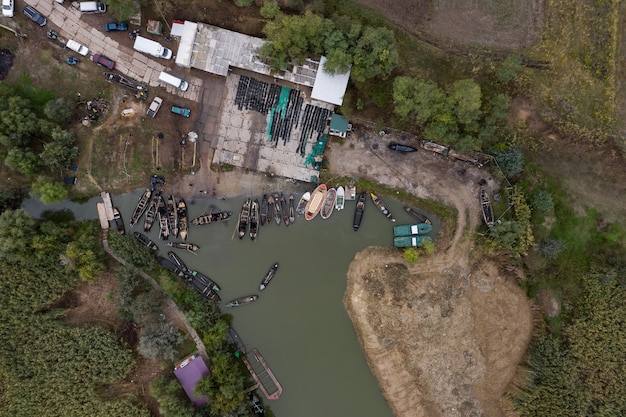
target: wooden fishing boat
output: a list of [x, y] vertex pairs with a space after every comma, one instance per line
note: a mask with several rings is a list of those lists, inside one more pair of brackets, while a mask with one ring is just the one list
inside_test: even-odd
[[280, 225], [282, 218], [282, 209], [281, 205], [280, 198], [277, 193], [274, 196], [274, 219], [277, 225]]
[[336, 196], [335, 210], [340, 210], [344, 209], [345, 205], [345, 190], [343, 186], [339, 186], [336, 191], [337, 195]]
[[250, 296], [241, 297], [230, 301], [226, 306], [227, 307], [236, 307], [248, 304], [254, 301], [258, 300], [258, 295], [248, 295]]
[[270, 267], [270, 268], [261, 282], [259, 286], [259, 290], [262, 291], [266, 288], [274, 276], [280, 264], [276, 263]]
[[417, 247], [421, 246], [425, 242], [432, 242], [432, 240], [429, 236], [421, 235], [416, 235], [412, 236], [408, 236], [394, 237], [394, 246], [398, 248]]
[[180, 199], [177, 205], [177, 209], [178, 229], [181, 240], [186, 240], [188, 235], [188, 219], [187, 208], [186, 203], [184, 199]]
[[151, 200], [146, 211], [146, 216], [144, 222], [144, 231], [147, 232], [151, 229], [155, 221], [157, 213], [159, 202], [161, 198], [160, 196], [160, 192], [156, 192], [152, 194]]
[[358, 196], [353, 222], [353, 230], [357, 232], [360, 227], [364, 213], [366, 196], [363, 190]]
[[396, 221], [389, 209], [386, 206], [382, 200], [373, 193], [370, 193], [371, 198], [374, 203], [378, 208], [383, 215], [393, 222], [395, 222]]
[[328, 219], [332, 213], [334, 209], [336, 201], [336, 197], [337, 193], [335, 188], [330, 188], [327, 192], [321, 209], [320, 210], [320, 215], [322, 219]]
[[208, 285], [201, 279], [194, 277], [187, 281], [189, 286], [208, 299], [216, 303], [222, 300], [217, 293], [217, 292], [212, 289], [210, 284]]
[[178, 249], [187, 250], [185, 251], [193, 252], [197, 251], [200, 247], [192, 243], [184, 242], [166, 242], [166, 245], [173, 248]]
[[171, 261], [175, 263], [178, 268], [186, 274], [190, 271], [189, 270], [186, 265], [180, 257], [175, 253], [171, 251], [170, 250], [167, 254], [167, 255]]
[[176, 202], [174, 196], [170, 195], [167, 201], [167, 219], [169, 234], [170, 237], [174, 238], [178, 237], [178, 215]]
[[160, 197], [158, 207], [159, 234], [159, 238], [162, 240], [168, 240], [169, 236], [168, 212], [165, 201], [162, 196]]
[[242, 205], [242, 209], [240, 213], [238, 224], [238, 235], [241, 240], [246, 234], [248, 230], [249, 225], [250, 209], [250, 199], [246, 199]]
[[489, 228], [493, 227], [495, 223], [494, 218], [493, 211], [488, 193], [485, 189], [481, 189], [480, 195], [483, 217], [484, 221]]
[[204, 286], [209, 288], [213, 291], [218, 292], [221, 290], [220, 286], [214, 281], [207, 276], [203, 274], [198, 271], [192, 270], [188, 270], [187, 277], [190, 281], [194, 279], [200, 282]]
[[294, 223], [295, 221], [295, 203], [293, 194], [290, 194], [289, 200], [288, 201], [288, 205], [289, 219], [290, 223]]
[[421, 235], [426, 234], [432, 231], [432, 225], [424, 223], [417, 224], [413, 224], [403, 225], [394, 226], [393, 230], [394, 232], [394, 237], [408, 236], [415, 235]]
[[146, 246], [150, 249], [156, 251], [158, 250], [158, 246], [151, 240], [146, 236], [143, 234], [139, 232], [134, 232], [134, 237], [141, 243]]
[[117, 207], [113, 207], [113, 216], [116, 227], [119, 233], [123, 235], [125, 234], [125, 228], [123, 220], [121, 216], [121, 214]]
[[311, 193], [309, 192], [305, 192], [300, 199], [296, 209], [296, 214], [297, 212], [298, 216], [303, 215], [307, 204], [310, 199], [311, 195]]
[[232, 216], [232, 212], [228, 211], [222, 212], [217, 212], [209, 214], [204, 214], [192, 220], [191, 223], [195, 225], [202, 225], [214, 223], [221, 221], [226, 220]]
[[281, 192], [280, 203], [281, 207], [282, 219], [285, 225], [289, 226], [290, 222], [289, 213], [289, 209], [287, 201], [283, 194]]
[[130, 220], [130, 226], [131, 228], [138, 222], [145, 212], [149, 204], [151, 197], [152, 193], [151, 189], [147, 188], [144, 193], [140, 198], [135, 208]]
[[419, 212], [414, 208], [413, 207], [405, 206], [404, 209], [407, 213], [416, 219], [421, 223], [431, 224], [431, 221], [424, 215]]
[[313, 192], [310, 199], [307, 203], [305, 209], [305, 220], [311, 220], [316, 217], [320, 210], [322, 206], [327, 192], [327, 188], [326, 184], [320, 184]]
[[259, 210], [260, 214], [260, 223], [261, 225], [265, 225], [267, 219], [268, 209], [268, 199], [266, 194], [264, 194], [262, 198]]
[[161, 256], [157, 256], [157, 260], [159, 264], [170, 271], [176, 275], [180, 277], [184, 277], [185, 273], [179, 268], [178, 268], [176, 264], [170, 260], [166, 258]]
[[418, 149], [414, 147], [397, 143], [395, 142], [391, 142], [388, 144], [388, 148], [395, 151], [399, 152], [404, 153], [416, 152]]
[[259, 224], [259, 202], [257, 198], [251, 203], [250, 214], [250, 230], [249, 232], [251, 240], [255, 240], [257, 236], [258, 232]]
[[268, 198], [268, 209], [266, 223], [267, 225], [271, 225], [273, 220], [275, 209], [275, 203], [276, 203], [273, 196], [271, 194]]

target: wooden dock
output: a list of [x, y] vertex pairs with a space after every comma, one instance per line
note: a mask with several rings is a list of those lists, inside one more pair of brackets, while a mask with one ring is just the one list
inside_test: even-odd
[[253, 349], [241, 358], [261, 391], [268, 400], [278, 400], [282, 393], [282, 387], [279, 382], [270, 369], [261, 355], [255, 347]]

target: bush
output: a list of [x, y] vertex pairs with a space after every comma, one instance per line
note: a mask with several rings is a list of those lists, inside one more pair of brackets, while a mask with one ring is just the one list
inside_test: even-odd
[[553, 202], [551, 193], [545, 190], [539, 190], [535, 192], [532, 198], [531, 205], [534, 209], [539, 211], [546, 212], [552, 210], [554, 206], [554, 202]]
[[408, 248], [404, 250], [403, 256], [405, 261], [409, 264], [416, 264], [419, 259], [419, 254], [417, 249], [415, 248]]
[[280, 13], [280, 9], [278, 3], [274, 0], [266, 0], [260, 10], [260, 12], [261, 16], [267, 19], [273, 19]]
[[540, 251], [543, 256], [547, 259], [555, 259], [558, 255], [560, 253], [566, 248], [566, 244], [562, 241], [558, 239], [551, 238], [547, 238], [542, 241], [540, 245]]
[[506, 177], [513, 177], [522, 172], [524, 165], [524, 159], [523, 154], [520, 149], [512, 148], [507, 148], [509, 149], [497, 150], [493, 153], [498, 165]]
[[149, 326], [143, 330], [139, 341], [138, 352], [143, 356], [152, 359], [163, 358], [169, 360], [175, 360], [177, 353], [176, 347], [182, 342], [183, 338], [178, 329], [172, 323], [161, 323], [161, 324]]

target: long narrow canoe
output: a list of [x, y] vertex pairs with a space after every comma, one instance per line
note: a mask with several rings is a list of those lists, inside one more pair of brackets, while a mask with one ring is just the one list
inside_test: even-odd
[[353, 220], [353, 230], [357, 232], [360, 227], [364, 213], [365, 206], [365, 202], [366, 198], [363, 190], [358, 197]]
[[130, 220], [130, 227], [132, 228], [139, 220], [145, 212], [149, 204], [152, 193], [151, 189], [147, 188], [144, 193], [139, 200], [133, 213]]
[[383, 215], [393, 222], [395, 222], [395, 219], [383, 201], [373, 193], [370, 193], [373, 202]]
[[184, 199], [179, 199], [177, 206], [177, 211], [178, 229], [181, 240], [186, 240], [188, 235], [188, 217], [186, 203]]

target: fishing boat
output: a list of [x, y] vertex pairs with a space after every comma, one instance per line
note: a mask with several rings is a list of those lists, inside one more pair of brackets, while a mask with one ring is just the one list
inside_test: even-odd
[[320, 184], [313, 192], [310, 199], [305, 206], [305, 210], [304, 214], [306, 220], [311, 220], [315, 218], [321, 209], [327, 192], [327, 188], [326, 184]]
[[246, 234], [248, 230], [250, 213], [250, 199], [246, 199], [243, 204], [238, 223], [238, 235], [241, 240]]
[[203, 280], [193, 277], [187, 281], [189, 286], [208, 299], [216, 303], [222, 300], [217, 293], [217, 292], [212, 289], [211, 286], [203, 282]]
[[227, 307], [236, 307], [248, 304], [254, 301], [258, 300], [258, 295], [248, 295], [250, 296], [241, 297], [230, 301], [226, 306]]
[[251, 203], [250, 214], [250, 230], [249, 232], [251, 240], [255, 240], [257, 236], [258, 232], [259, 224], [259, 202], [257, 198]]
[[166, 245], [173, 248], [178, 249], [187, 250], [185, 251], [193, 252], [197, 251], [200, 247], [192, 243], [184, 242], [166, 242]]
[[144, 231], [147, 232], [151, 229], [156, 217], [158, 206], [160, 199], [160, 192], [156, 192], [152, 194], [151, 200], [147, 208], [146, 212], [146, 216], [144, 222]]
[[336, 197], [335, 208], [336, 210], [340, 210], [344, 209], [345, 205], [345, 190], [343, 186], [339, 186], [336, 191], [337, 193]]
[[170, 260], [166, 258], [161, 256], [157, 256], [157, 260], [159, 264], [170, 271], [176, 275], [180, 277], [184, 277], [186, 275], [185, 274], [181, 269], [177, 267], [177, 265]]
[[158, 246], [151, 240], [146, 236], [143, 234], [139, 232], [134, 232], [134, 237], [141, 243], [146, 246], [150, 249], [156, 251], [158, 250]]
[[289, 226], [290, 222], [289, 213], [289, 209], [287, 201], [283, 194], [281, 192], [280, 203], [281, 207], [282, 219], [285, 225]]
[[267, 225], [271, 225], [273, 220], [275, 208], [275, 203], [274, 198], [271, 194], [268, 198], [268, 209], [266, 223]]
[[486, 224], [489, 228], [493, 227], [495, 223], [494, 221], [494, 217], [490, 199], [486, 190], [485, 189], [481, 189], [480, 197], [481, 201], [482, 211], [484, 220]]
[[330, 188], [327, 192], [321, 209], [320, 210], [320, 215], [322, 219], [328, 219], [332, 213], [335, 207], [337, 193], [335, 188]]
[[394, 246], [398, 248], [417, 247], [421, 246], [424, 242], [432, 242], [432, 240], [429, 236], [421, 235], [416, 235], [412, 236], [404, 236], [394, 237]]
[[388, 149], [403, 153], [407, 153], [416, 152], [417, 148], [410, 146], [401, 144], [394, 142], [390, 142], [388, 145]]
[[358, 231], [361, 224], [364, 213], [365, 204], [366, 196], [363, 190], [358, 196], [357, 203], [355, 209], [354, 217], [353, 222], [353, 227], [354, 231]]
[[290, 223], [294, 223], [295, 221], [295, 203], [293, 194], [290, 194], [289, 200], [288, 201], [288, 205], [289, 219]]
[[177, 209], [178, 229], [181, 240], [186, 240], [188, 235], [188, 217], [186, 203], [184, 199], [180, 199], [178, 202]]
[[262, 291], [267, 287], [269, 283], [272, 279], [276, 272], [280, 264], [276, 263], [274, 263], [267, 272], [265, 276], [259, 286], [259, 290]]
[[169, 234], [172, 238], [176, 238], [178, 235], [178, 214], [176, 202], [174, 196], [170, 195], [167, 201], [167, 219]]
[[407, 213], [416, 219], [421, 223], [431, 224], [431, 221], [426, 216], [422, 214], [414, 208], [413, 207], [405, 206], [404, 209]]
[[267, 219], [268, 209], [268, 199], [266, 194], [264, 194], [262, 198], [259, 210], [260, 214], [260, 223], [261, 225], [265, 225]]
[[274, 196], [274, 219], [277, 225], [280, 225], [282, 218], [282, 208], [280, 200], [280, 197], [276, 193]]
[[187, 270], [187, 277], [189, 281], [194, 279], [200, 282], [204, 286], [209, 288], [213, 291], [218, 292], [221, 290], [220, 286], [214, 281], [207, 276], [203, 274], [198, 271], [192, 270]]
[[297, 212], [298, 216], [303, 215], [307, 204], [310, 199], [311, 195], [311, 193], [309, 192], [305, 192], [300, 199], [296, 209], [296, 214]]
[[170, 260], [175, 263], [178, 268], [186, 274], [187, 274], [189, 270], [186, 265], [180, 257], [175, 253], [171, 251], [170, 250], [167, 254]]
[[221, 221], [226, 220], [232, 216], [232, 212], [228, 211], [218, 212], [208, 214], [204, 214], [192, 220], [191, 223], [195, 225], [202, 225], [214, 223]]
[[159, 238], [162, 240], [168, 240], [169, 236], [169, 232], [168, 217], [167, 209], [165, 201], [161, 196], [158, 205], [158, 210], [159, 232]]
[[389, 209], [386, 206], [382, 200], [373, 193], [370, 193], [371, 198], [374, 203], [379, 209], [382, 214], [386, 217], [393, 222], [395, 222], [396, 221]]
[[113, 207], [113, 216], [116, 227], [119, 233], [123, 235], [125, 234], [125, 228], [123, 220], [121, 216], [121, 214], [117, 207]]
[[432, 231], [432, 225], [424, 223], [414, 224], [402, 225], [394, 226], [393, 230], [394, 232], [394, 237], [408, 236], [415, 235], [421, 235], [426, 234]]
[[148, 206], [152, 193], [151, 189], [147, 188], [144, 193], [140, 198], [135, 208], [130, 220], [130, 227], [132, 228], [139, 220], [145, 212]]

